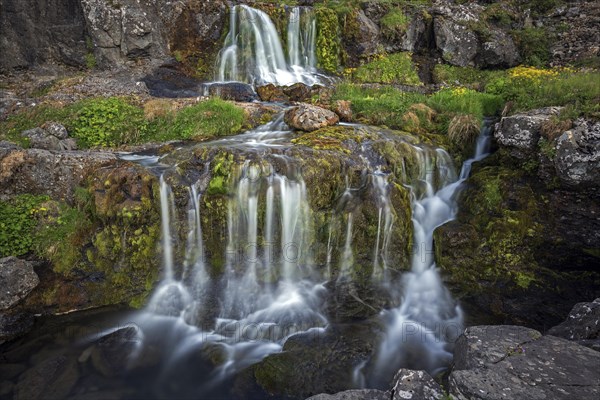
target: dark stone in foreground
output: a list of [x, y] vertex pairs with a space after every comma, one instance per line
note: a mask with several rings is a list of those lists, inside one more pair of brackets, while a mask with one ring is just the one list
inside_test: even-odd
[[455, 350], [455, 367], [449, 377], [450, 394], [458, 399], [567, 399], [585, 399], [598, 398], [600, 394], [600, 385], [598, 369], [600, 362], [600, 353], [575, 343], [551, 336], [543, 336], [538, 332], [528, 328], [513, 326], [475, 326], [467, 329], [457, 342]]
[[440, 385], [427, 373], [424, 371], [418, 371], [406, 369], [400, 369], [396, 374], [393, 381], [394, 383], [391, 390], [392, 394], [392, 400], [403, 400], [407, 399], [414, 400], [436, 400], [444, 398], [444, 391]]

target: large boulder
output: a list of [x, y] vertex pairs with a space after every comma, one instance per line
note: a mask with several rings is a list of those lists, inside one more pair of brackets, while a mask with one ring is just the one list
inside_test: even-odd
[[550, 399], [597, 398], [600, 394], [600, 385], [597, 368], [600, 362], [600, 353], [569, 341], [551, 336], [543, 336], [537, 331], [528, 328], [513, 326], [474, 326], [467, 329], [457, 342], [455, 349], [455, 365], [449, 376], [449, 387], [450, 395], [457, 399], [502, 399], [509, 398], [532, 399]]
[[512, 155], [518, 158], [527, 158], [531, 156], [532, 152], [536, 151], [538, 142], [540, 138], [542, 124], [549, 120], [551, 117], [559, 114], [561, 108], [557, 107], [549, 107], [538, 109], [502, 118], [496, 126], [494, 135], [498, 143], [502, 146], [507, 147]]
[[504, 68], [516, 66], [520, 60], [520, 56], [517, 47], [509, 34], [499, 29], [493, 29], [490, 33], [490, 37], [481, 43], [481, 48], [477, 62], [480, 67], [493, 68]]
[[0, 310], [5, 310], [10, 308], [17, 304], [31, 292], [39, 283], [38, 275], [33, 271], [33, 263], [12, 257], [0, 258]]
[[327, 126], [331, 126], [337, 124], [339, 121], [339, 116], [330, 110], [308, 104], [303, 103], [291, 108], [286, 111], [284, 119], [287, 124], [291, 127], [302, 131], [311, 132]]
[[565, 132], [558, 138], [556, 148], [556, 155], [554, 161], [557, 174], [562, 182], [570, 186], [598, 186], [600, 183], [600, 122], [595, 122], [584, 120], [578, 120], [575, 124], [574, 128]]
[[357, 66], [362, 58], [368, 57], [378, 53], [379, 36], [379, 27], [369, 18], [365, 14], [364, 10], [357, 10], [346, 15], [342, 40], [345, 50], [348, 55], [347, 66]]
[[581, 344], [600, 351], [600, 297], [591, 302], [579, 303], [575, 305], [569, 314], [567, 320], [560, 324], [550, 329], [547, 333], [551, 335], [575, 341]]

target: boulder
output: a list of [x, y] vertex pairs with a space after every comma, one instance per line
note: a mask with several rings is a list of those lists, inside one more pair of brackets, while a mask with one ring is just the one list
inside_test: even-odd
[[449, 394], [457, 399], [503, 399], [508, 398], [531, 399], [552, 399], [597, 398], [600, 394], [597, 367], [600, 362], [600, 353], [575, 343], [551, 336], [543, 336], [537, 331], [527, 328], [515, 326], [474, 326], [467, 329], [457, 342], [455, 349], [455, 365], [449, 376]]
[[309, 132], [314, 131], [327, 126], [331, 126], [336, 124], [340, 121], [338, 115], [333, 112], [323, 108], [304, 103], [286, 110], [284, 120], [289, 126], [295, 129]]
[[434, 30], [436, 46], [442, 52], [442, 56], [445, 61], [453, 65], [463, 67], [475, 65], [475, 58], [478, 52], [479, 46], [477, 35], [466, 26], [448, 17], [437, 17], [434, 21]]
[[389, 400], [390, 397], [388, 392], [384, 392], [379, 390], [371, 389], [356, 389], [354, 390], [350, 390], [339, 392], [335, 394], [319, 394], [311, 397], [305, 400]]
[[123, 374], [128, 368], [128, 363], [133, 353], [140, 344], [137, 337], [137, 329], [133, 327], [128, 327], [120, 329], [101, 338], [95, 343], [91, 350], [91, 358], [94, 368], [103, 375], [107, 377], [112, 377]]
[[77, 150], [77, 145], [75, 139], [68, 137], [68, 132], [64, 126], [55, 122], [49, 122], [40, 127], [21, 132], [21, 136], [29, 139], [29, 143], [31, 148], [59, 151], [64, 150]]
[[565, 132], [558, 138], [556, 148], [556, 155], [554, 159], [554, 163], [557, 174], [562, 182], [570, 186], [596, 186], [600, 185], [600, 122], [594, 122], [586, 120], [578, 120], [575, 124], [574, 128]]
[[347, 100], [338, 100], [334, 102], [332, 109], [340, 118], [341, 121], [347, 122], [351, 122], [353, 118], [353, 115], [351, 106], [351, 102]]
[[520, 158], [527, 158], [536, 150], [540, 135], [542, 124], [547, 121], [553, 116], [558, 115], [561, 109], [560, 107], [548, 107], [529, 111], [524, 113], [520, 113], [507, 117], [503, 117], [496, 127], [494, 136], [500, 145], [509, 148], [511, 155]]
[[518, 65], [520, 60], [520, 56], [517, 47], [509, 34], [499, 29], [492, 29], [489, 38], [482, 43], [477, 61], [478, 66], [482, 68], [509, 68]]
[[290, 101], [299, 102], [303, 102], [309, 100], [311, 97], [312, 91], [312, 87], [306, 85], [300, 82], [284, 87], [283, 90], [284, 94], [289, 97]]
[[0, 344], [4, 341], [13, 339], [26, 333], [33, 327], [34, 319], [33, 314], [18, 312], [10, 312], [0, 312]]
[[263, 85], [256, 88], [259, 97], [262, 101], [271, 102], [284, 102], [289, 101], [289, 97], [283, 92], [283, 88], [270, 83], [269, 84]]
[[39, 283], [39, 279], [33, 268], [33, 263], [19, 259], [15, 257], [5, 257], [0, 260], [0, 310], [5, 310], [14, 306], [27, 296]]
[[216, 96], [225, 100], [229, 100], [241, 102], [251, 102], [258, 99], [257, 95], [251, 85], [239, 82], [229, 82], [225, 83], [213, 83], [208, 85], [208, 94], [211, 96]]
[[392, 388], [391, 390], [392, 396], [391, 400], [403, 400], [407, 399], [414, 400], [434, 400], [443, 399], [445, 395], [444, 391], [440, 385], [425, 371], [417, 371], [405, 369], [400, 369], [394, 377]]
[[347, 15], [343, 33], [342, 40], [345, 50], [348, 55], [347, 62], [348, 67], [358, 66], [361, 58], [368, 57], [378, 53], [379, 37], [379, 28], [371, 19], [367, 17], [362, 9]]
[[596, 298], [593, 302], [581, 303], [576, 304], [570, 312], [566, 321], [550, 329], [547, 334], [575, 341], [581, 344], [600, 351], [600, 298]]

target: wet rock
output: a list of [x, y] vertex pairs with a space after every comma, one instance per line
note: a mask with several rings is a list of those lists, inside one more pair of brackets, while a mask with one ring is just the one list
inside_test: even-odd
[[424, 371], [417, 371], [405, 369], [400, 369], [394, 377], [392, 388], [392, 400], [403, 400], [407, 399], [414, 400], [434, 400], [443, 399], [445, 395], [444, 391], [440, 385], [434, 381], [432, 377]]
[[228, 82], [226, 83], [213, 83], [208, 86], [208, 94], [211, 96], [216, 96], [225, 100], [229, 100], [241, 102], [251, 102], [259, 99], [256, 94], [251, 85], [238, 82]]
[[317, 130], [324, 127], [334, 125], [338, 123], [339, 119], [338, 115], [331, 111], [315, 106], [303, 103], [287, 110], [284, 118], [286, 123], [293, 128], [300, 130], [309, 132]]
[[260, 99], [267, 102], [284, 102], [289, 101], [289, 97], [283, 92], [283, 88], [270, 83], [265, 85], [259, 86], [256, 90]]
[[596, 398], [600, 393], [600, 384], [597, 373], [597, 366], [600, 362], [600, 353], [574, 343], [551, 336], [543, 336], [535, 330], [514, 326], [474, 326], [466, 329], [465, 333], [457, 341], [455, 351], [455, 365], [449, 377], [449, 392], [456, 399], [499, 399], [503, 398], [548, 399]]
[[575, 124], [574, 128], [565, 132], [558, 138], [556, 148], [556, 156], [554, 160], [557, 173], [562, 182], [570, 186], [598, 186], [600, 183], [600, 122], [595, 122], [584, 120], [578, 120]]
[[600, 297], [592, 302], [576, 304], [571, 311], [566, 321], [550, 329], [547, 334], [575, 341], [578, 343], [599, 351], [600, 351]]
[[21, 136], [29, 139], [30, 147], [48, 150], [61, 151], [76, 150], [77, 146], [76, 142], [73, 138], [69, 138], [66, 128], [62, 125], [55, 122], [49, 122], [40, 127], [21, 132]]
[[354, 390], [349, 390], [341, 392], [334, 394], [319, 394], [306, 399], [307, 400], [389, 400], [389, 393], [378, 390], [372, 389], [356, 389]]
[[160, 67], [141, 79], [147, 87], [150, 95], [155, 97], [174, 98], [198, 97], [204, 94], [201, 81], [195, 78], [188, 76], [185, 72], [181, 71], [177, 65], [168, 64]]
[[63, 398], [67, 397], [76, 383], [79, 377], [79, 373], [76, 360], [69, 358], [64, 355], [54, 357], [44, 360], [25, 372], [21, 375], [15, 389], [15, 399], [34, 399]]
[[540, 132], [542, 124], [547, 121], [553, 116], [558, 115], [561, 109], [560, 107], [550, 107], [528, 111], [530, 112], [516, 114], [511, 116], [502, 118], [500, 122], [496, 125], [495, 133], [495, 137], [499, 144], [509, 148], [511, 155], [520, 158], [526, 158], [530, 156], [533, 151], [537, 149], [537, 145], [540, 138]]
[[351, 122], [353, 117], [351, 105], [351, 102], [347, 100], [338, 100], [334, 102], [332, 109], [340, 118], [341, 121], [347, 122]]
[[21, 364], [11, 364], [7, 363], [5, 364], [1, 364], [0, 367], [0, 376], [1, 376], [6, 379], [13, 379], [19, 375], [24, 371], [27, 370], [25, 366]]
[[91, 358], [94, 368], [106, 377], [112, 377], [123, 374], [128, 368], [128, 363], [132, 354], [139, 344], [139, 340], [137, 336], [137, 329], [133, 327], [127, 327], [116, 331], [103, 337], [96, 342], [91, 351]]
[[8, 196], [26, 193], [35, 194], [46, 194], [55, 199], [71, 199], [75, 189], [89, 172], [103, 166], [107, 166], [117, 161], [117, 156], [111, 152], [81, 151], [56, 152], [40, 149], [13, 150], [0, 147], [0, 196]]
[[327, 313], [329, 317], [336, 321], [345, 322], [364, 319], [376, 315], [384, 308], [390, 304], [390, 298], [381, 290], [370, 285], [360, 285], [353, 281], [345, 280], [341, 280], [338, 282], [332, 282], [328, 284], [331, 295], [327, 308]]
[[5, 257], [0, 260], [0, 310], [5, 310], [14, 306], [27, 296], [39, 283], [39, 279], [33, 268], [33, 263], [19, 259], [15, 257]]
[[28, 313], [16, 312], [0, 312], [0, 343], [23, 335], [31, 330], [34, 322], [34, 316]]
[[291, 85], [283, 88], [283, 92], [289, 97], [290, 101], [301, 102], [309, 100], [312, 92], [312, 88], [300, 82]]

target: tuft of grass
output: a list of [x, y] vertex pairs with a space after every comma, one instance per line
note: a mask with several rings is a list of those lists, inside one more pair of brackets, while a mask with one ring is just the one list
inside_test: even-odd
[[406, 30], [410, 22], [410, 19], [404, 13], [401, 8], [393, 8], [381, 18], [380, 23], [381, 27], [381, 31], [384, 36], [392, 38], [403, 34]]
[[475, 143], [480, 132], [480, 122], [474, 115], [468, 115], [462, 114], [460, 115], [456, 115], [450, 122], [448, 128], [448, 136], [452, 143], [462, 147], [465, 147]]

